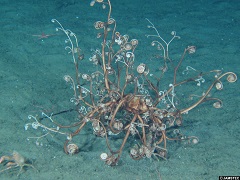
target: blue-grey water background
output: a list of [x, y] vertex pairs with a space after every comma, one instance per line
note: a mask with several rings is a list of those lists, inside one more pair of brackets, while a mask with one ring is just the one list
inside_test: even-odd
[[[223, 79], [224, 87], [222, 91], [212, 93], [213, 97], [219, 97], [223, 102], [223, 108], [214, 110], [211, 103], [202, 104], [185, 115], [181, 131], [188, 135], [193, 135], [199, 137], [199, 143], [193, 146], [176, 143], [170, 143], [168, 149], [169, 157], [167, 161], [158, 161], [146, 158], [138, 161], [132, 160], [128, 154], [131, 145], [127, 144], [118, 166], [114, 167], [109, 167], [100, 160], [99, 155], [107, 150], [104, 139], [97, 138], [92, 134], [91, 125], [78, 136], [74, 137], [74, 143], [78, 144], [81, 152], [72, 156], [66, 155], [63, 151], [64, 138], [49, 136], [40, 140], [43, 146], [37, 146], [34, 139], [26, 139], [42, 134], [41, 129], [35, 130], [30, 128], [26, 131], [23, 126], [30, 121], [28, 115], [40, 115], [43, 111], [49, 113], [67, 109], [72, 106], [69, 100], [72, 96], [72, 90], [64, 81], [62, 77], [66, 74], [74, 75], [74, 67], [70, 56], [65, 50], [64, 35], [55, 31], [56, 25], [50, 22], [52, 18], [58, 19], [65, 27], [70, 29], [77, 34], [80, 46], [84, 53], [85, 57], [80, 69], [87, 72], [91, 70], [92, 66], [88, 59], [91, 55], [91, 49], [100, 48], [100, 42], [96, 37], [97, 32], [92, 25], [97, 21], [105, 21], [107, 12], [98, 4], [90, 8], [90, 0], [40, 0], [21, 0], [0, 0], [0, 56], [0, 156], [9, 155], [14, 149], [30, 160], [39, 171], [29, 168], [17, 178], [18, 169], [7, 171], [0, 174], [0, 179], [43, 179], [47, 180], [58, 179], [110, 179], [129, 179], [133, 180], [150, 179], [190, 179], [217, 179], [221, 175], [240, 175], [240, 149], [239, 82], [230, 84]], [[153, 73], [161, 62], [150, 57], [158, 50], [151, 46], [151, 39], [146, 38], [145, 34], [155, 34], [152, 30], [147, 28], [148, 23], [145, 18], [151, 20], [165, 39], [170, 39], [173, 29], [182, 39], [174, 41], [170, 47], [170, 56], [177, 61], [186, 46], [193, 45], [197, 47], [196, 53], [185, 60], [183, 66], [191, 66], [198, 70], [207, 71], [214, 69], [236, 72], [239, 76], [240, 68], [239, 64], [240, 52], [240, 0], [167, 0], [124, 0], [120, 1], [112, 0], [112, 16], [117, 22], [117, 31], [139, 40], [139, 44], [136, 51], [136, 65], [145, 62]], [[44, 34], [55, 35], [42, 39], [32, 36]], [[188, 87], [184, 95], [184, 88], [180, 90], [183, 96], [193, 93]], [[207, 89], [207, 82], [198, 93]], [[0, 170], [5, 168], [0, 164]], [[75, 118], [70, 116], [64, 118]], [[60, 117], [60, 121], [65, 121]], [[209, 78], [209, 82], [213, 81]]]

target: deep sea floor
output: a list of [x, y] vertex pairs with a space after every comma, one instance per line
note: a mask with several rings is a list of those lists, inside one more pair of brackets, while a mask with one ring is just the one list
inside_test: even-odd
[[[213, 108], [211, 102], [201, 104], [184, 116], [183, 126], [179, 128], [186, 135], [199, 137], [199, 143], [195, 145], [188, 145], [172, 142], [168, 143], [168, 159], [159, 161], [146, 158], [136, 161], [131, 159], [128, 152], [131, 144], [126, 145], [118, 166], [114, 167], [109, 167], [100, 160], [99, 155], [107, 150], [105, 140], [97, 138], [92, 134], [91, 125], [84, 129], [79, 136], [74, 137], [74, 142], [80, 146], [80, 152], [72, 156], [66, 155], [63, 150], [64, 137], [49, 135], [39, 140], [38, 146], [35, 138], [45, 133], [40, 129], [31, 129], [25, 130], [24, 125], [33, 121], [28, 119], [29, 115], [41, 115], [41, 111], [50, 114], [71, 108], [72, 90], [62, 77], [67, 74], [74, 75], [74, 66], [70, 55], [65, 50], [65, 35], [55, 31], [56, 25], [52, 23], [51, 19], [56, 18], [68, 29], [72, 30], [78, 37], [79, 45], [85, 56], [80, 68], [85, 73], [95, 70], [87, 59], [91, 56], [91, 49], [101, 48], [100, 40], [96, 38], [97, 31], [92, 27], [95, 21], [105, 21], [107, 16], [107, 9], [103, 10], [99, 4], [90, 7], [90, 1], [72, 0], [43, 0], [39, 1], [35, 0], [1, 0], [0, 5], [1, 18], [0, 23], [1, 30], [0, 37], [0, 126], [0, 156], [9, 155], [15, 150], [32, 162], [37, 171], [29, 167], [17, 177], [19, 169], [11, 169], [0, 173], [0, 179], [27, 179], [32, 180], [79, 179], [94, 180], [129, 179], [133, 180], [156, 179], [168, 180], [177, 179], [191, 180], [216, 179], [221, 175], [240, 175], [240, 144], [239, 81], [232, 83], [223, 80], [224, 90], [211, 92], [212, 97], [220, 98], [223, 102], [223, 106], [220, 110]], [[156, 32], [148, 28], [147, 18], [155, 25], [162, 37], [167, 41], [172, 38], [170, 32], [175, 31], [182, 38], [172, 42], [169, 48], [169, 53], [174, 62], [178, 61], [185, 48], [190, 45], [196, 46], [196, 53], [186, 58], [183, 63], [183, 67], [190, 66], [200, 71], [209, 71], [215, 69], [234, 72], [239, 76], [240, 68], [239, 62], [240, 52], [240, 1], [235, 0], [201, 0], [197, 1], [177, 0], [164, 1], [160, 0], [124, 0], [120, 1], [112, 0], [112, 17], [117, 21], [117, 30], [123, 34], [128, 34], [131, 39], [138, 39], [139, 44], [135, 52], [135, 69], [140, 62], [147, 64], [151, 73], [155, 73], [162, 64], [159, 59], [153, 58], [159, 52], [156, 48], [151, 46], [152, 39], [145, 36]], [[215, 77], [209, 75], [205, 82], [198, 89], [183, 85], [177, 93], [183, 98], [187, 98], [191, 94], [201, 95], [208, 87]], [[62, 123], [67, 119], [74, 119], [73, 115], [58, 117]], [[0, 166], [0, 171], [5, 168], [3, 162]], [[172, 73], [163, 78], [172, 77]], [[118, 138], [115, 142], [122, 142]]]

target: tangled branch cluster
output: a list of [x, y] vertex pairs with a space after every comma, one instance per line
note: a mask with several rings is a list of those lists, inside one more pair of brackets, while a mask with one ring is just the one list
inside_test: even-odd
[[[59, 133], [67, 137], [64, 145], [64, 149], [67, 154], [73, 154], [78, 152], [78, 148], [70, 143], [89, 122], [92, 126], [92, 130], [95, 135], [106, 139], [106, 143], [110, 153], [102, 153], [100, 158], [108, 164], [112, 166], [117, 164], [125, 146], [129, 139], [134, 139], [136, 143], [129, 149], [130, 157], [136, 160], [145, 157], [149, 158], [153, 157], [167, 159], [167, 145], [168, 141], [182, 141], [195, 144], [198, 142], [198, 138], [194, 136], [186, 136], [182, 134], [178, 128], [183, 122], [182, 115], [187, 113], [200, 104], [207, 101], [214, 101], [214, 106], [218, 108], [222, 106], [222, 102], [220, 99], [207, 96], [213, 88], [222, 89], [222, 78], [227, 77], [228, 82], [236, 82], [237, 76], [232, 72], [223, 73], [219, 70], [214, 70], [207, 72], [199, 72], [189, 65], [183, 73], [187, 74], [190, 71], [195, 71], [198, 75], [178, 82], [177, 77], [178, 71], [186, 55], [195, 53], [197, 47], [193, 46], [188, 46], [184, 51], [176, 67], [169, 56], [169, 46], [172, 41], [180, 38], [173, 30], [171, 40], [168, 42], [163, 39], [157, 29], [152, 22], [147, 19], [149, 23], [148, 27], [154, 31], [155, 35], [146, 35], [150, 38], [154, 38], [151, 45], [157, 47], [163, 57], [163, 66], [157, 75], [151, 74], [147, 64], [141, 63], [135, 66], [135, 50], [138, 45], [138, 39], [132, 39], [127, 35], [122, 34], [116, 30], [116, 22], [111, 16], [112, 7], [110, 0], [92, 0], [91, 6], [97, 3], [102, 5], [103, 8], [108, 10], [108, 15], [106, 21], [98, 21], [94, 23], [95, 29], [100, 30], [96, 37], [102, 40], [100, 49], [92, 50], [92, 55], [88, 60], [96, 67], [96, 71], [88, 74], [82, 74], [80, 66], [85, 60], [78, 43], [77, 36], [70, 29], [65, 29], [59, 21], [55, 19], [51, 21], [59, 26], [55, 29], [64, 33], [68, 37], [66, 41], [67, 45], [65, 49], [68, 50], [72, 57], [76, 72], [75, 78], [68, 75], [64, 76], [64, 80], [71, 85], [73, 92], [73, 96], [70, 101], [75, 104], [75, 109], [78, 113], [78, 121], [66, 126], [59, 124], [50, 116], [43, 114], [51, 123], [55, 125], [55, 129], [42, 124], [42, 118], [38, 118], [30, 115], [29, 118], [35, 121], [26, 125], [26, 130], [29, 124], [36, 129], [40, 127], [45, 130], [48, 134], [55, 133]], [[182, 109], [178, 109], [178, 102], [176, 92], [176, 88], [187, 83], [195, 82], [199, 86], [205, 81], [204, 77], [210, 74], [215, 75], [212, 83], [205, 92], [191, 105]], [[170, 67], [174, 67], [172, 83], [164, 90], [160, 88], [161, 80]], [[110, 136], [117, 136], [122, 139], [122, 143], [116, 151], [111, 148], [111, 140]], [[75, 128], [73, 132], [66, 130]], [[37, 137], [37, 141], [45, 135]]]

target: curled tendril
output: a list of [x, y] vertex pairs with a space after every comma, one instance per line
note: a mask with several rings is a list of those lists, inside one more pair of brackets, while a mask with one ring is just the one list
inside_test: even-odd
[[65, 49], [66, 50], [71, 50], [67, 53], [72, 53], [73, 50], [72, 49], [70, 46], [66, 46]]
[[218, 101], [214, 103], [213, 102], [213, 107], [219, 109], [217, 108], [222, 108], [223, 104], [223, 103], [219, 98]]
[[222, 90], [223, 88], [223, 83], [220, 81], [216, 83], [215, 86], [217, 90]]
[[138, 44], [138, 40], [137, 39], [133, 39], [130, 41], [133, 46], [139, 45]]
[[171, 35], [176, 36], [176, 31], [172, 31], [171, 34]]
[[74, 97], [70, 99], [70, 102], [75, 104], [76, 105], [79, 103], [79, 99], [77, 99]]
[[108, 24], [112, 24], [115, 23], [115, 19], [111, 18], [108, 20]]
[[98, 21], [94, 23], [95, 30], [96, 29], [101, 29], [105, 26], [104, 22]]
[[237, 80], [237, 75], [234, 73], [230, 72], [230, 73], [227, 77], [227, 81], [231, 83], [238, 81]]

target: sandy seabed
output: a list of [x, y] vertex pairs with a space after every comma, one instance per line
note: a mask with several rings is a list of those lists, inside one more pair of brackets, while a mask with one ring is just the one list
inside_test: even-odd
[[[139, 161], [132, 160], [127, 153], [131, 144], [127, 144], [118, 166], [114, 167], [108, 167], [99, 159], [99, 155], [107, 149], [104, 140], [96, 138], [92, 133], [90, 125], [78, 136], [73, 141], [80, 146], [80, 153], [73, 156], [66, 155], [63, 151], [64, 137], [52, 136], [41, 139], [42, 146], [37, 146], [34, 139], [27, 138], [40, 135], [41, 131], [30, 129], [26, 131], [24, 125], [30, 122], [28, 115], [40, 115], [43, 111], [48, 113], [61, 111], [72, 107], [69, 100], [72, 95], [72, 89], [62, 80], [65, 74], [74, 74], [74, 67], [70, 56], [64, 50], [64, 35], [60, 34], [55, 31], [56, 26], [51, 23], [51, 18], [55, 18], [78, 35], [79, 44], [85, 55], [86, 60], [82, 62], [84, 67], [83, 71], [91, 71], [92, 65], [87, 60], [91, 55], [91, 48], [99, 48], [100, 42], [95, 38], [97, 31], [92, 27], [95, 21], [106, 19], [106, 12], [99, 6], [90, 7], [88, 2], [69, 0], [41, 1], [31, 0], [16, 1], [1, 0], [0, 5], [1, 14], [0, 25], [1, 29], [0, 38], [0, 101], [1, 105], [0, 114], [0, 156], [11, 154], [14, 149], [30, 160], [39, 171], [29, 168], [17, 178], [18, 169], [4, 172], [0, 174], [0, 179], [43, 179], [47, 180], [64, 179], [94, 179], [129, 179], [133, 180], [150, 179], [190, 179], [217, 179], [221, 175], [239, 175], [240, 144], [239, 87], [239, 82], [231, 84], [224, 81], [224, 89], [219, 92], [214, 91], [213, 96], [222, 99], [224, 104], [222, 109], [214, 109], [210, 103], [202, 104], [185, 115], [182, 130], [185, 134], [197, 136], [199, 140], [198, 145], [188, 146], [172, 142], [168, 144], [169, 157], [167, 161], [158, 161], [146, 158]], [[170, 33], [174, 29], [182, 38], [173, 42], [169, 52], [177, 60], [187, 45], [193, 45], [197, 46], [197, 52], [186, 60], [184, 66], [191, 66], [198, 70], [207, 71], [214, 69], [220, 69], [224, 71], [240, 72], [239, 58], [240, 54], [240, 35], [239, 31], [240, 23], [240, 1], [203, 0], [199, 1], [173, 0], [168, 1], [154, 0], [145, 1], [141, 0], [126, 1], [128, 0], [116, 1], [112, 0], [113, 9], [112, 16], [117, 22], [118, 31], [140, 41], [136, 51], [136, 64], [146, 63], [153, 72], [160, 63], [151, 59], [151, 53], [155, 50], [150, 46], [151, 41], [144, 35], [154, 33], [147, 28], [148, 23], [145, 18], [150, 19], [160, 31], [161, 35], [167, 39], [171, 38]], [[36, 35], [43, 35], [52, 35], [47, 38], [39, 39]], [[206, 90], [207, 86], [202, 86], [202, 91]], [[0, 168], [4, 169], [3, 163]], [[75, 118], [70, 116], [66, 118]]]

